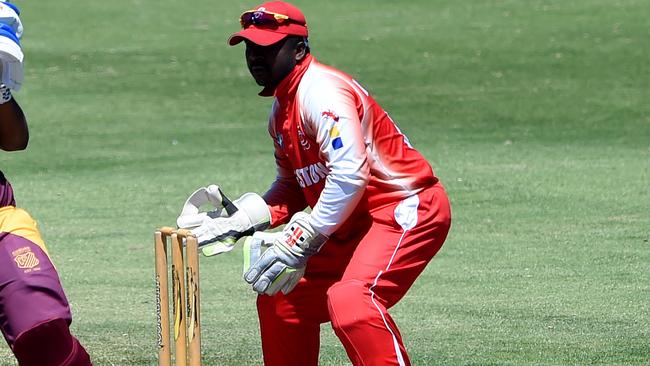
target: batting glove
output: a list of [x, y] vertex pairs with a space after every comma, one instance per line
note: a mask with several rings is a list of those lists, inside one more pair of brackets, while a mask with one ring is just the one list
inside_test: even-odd
[[7, 1], [0, 1], [0, 23], [11, 27], [13, 31], [17, 38], [21, 38], [23, 33], [23, 26], [19, 16], [20, 12], [19, 8], [14, 4]]
[[251, 255], [249, 268], [245, 265], [244, 281], [252, 285], [254, 291], [260, 294], [273, 295], [280, 291], [286, 294], [292, 290], [303, 276], [308, 258], [317, 253], [328, 238], [314, 230], [309, 222], [309, 214], [302, 212], [298, 212], [292, 218], [283, 231], [274, 237], [272, 245], [255, 261], [254, 255], [262, 249], [256, 250], [257, 246], [262, 247], [268, 242], [262, 238], [254, 236], [249, 242]]
[[[0, 83], [4, 85], [7, 90], [19, 90], [23, 81], [23, 65], [24, 55], [20, 43], [20, 39], [23, 32], [23, 27], [19, 17], [20, 12], [16, 6], [10, 3], [0, 1]], [[1, 98], [0, 103], [4, 103], [12, 98]]]

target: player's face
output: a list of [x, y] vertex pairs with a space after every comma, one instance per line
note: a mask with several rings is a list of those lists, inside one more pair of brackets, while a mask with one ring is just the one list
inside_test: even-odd
[[246, 41], [246, 58], [249, 71], [258, 85], [266, 87], [275, 87], [292, 71], [297, 62], [297, 52], [296, 42], [287, 37], [281, 41], [269, 46], [260, 46], [249, 41]]

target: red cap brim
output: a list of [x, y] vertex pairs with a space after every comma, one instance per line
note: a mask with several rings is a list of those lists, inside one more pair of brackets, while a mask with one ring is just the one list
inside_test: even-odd
[[252, 26], [234, 34], [229, 38], [228, 42], [230, 46], [236, 45], [245, 40], [248, 40], [258, 45], [263, 46], [268, 46], [277, 43], [289, 35], [275, 31], [270, 31]]

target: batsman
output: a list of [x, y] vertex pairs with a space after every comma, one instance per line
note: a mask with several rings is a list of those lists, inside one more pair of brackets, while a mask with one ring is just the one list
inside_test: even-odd
[[[244, 41], [246, 62], [253, 79], [262, 89], [259, 95], [273, 100], [267, 129], [273, 141], [278, 176], [263, 197], [249, 192], [232, 202], [233, 209], [209, 213], [187, 212], [178, 219], [179, 227], [191, 227], [207, 255], [230, 250], [237, 238], [286, 224], [278, 234], [255, 233], [252, 239], [264, 242], [263, 246], [249, 246], [250, 261], [243, 278], [258, 293], [257, 306], [265, 365], [318, 365], [320, 324], [330, 322], [353, 365], [411, 365], [402, 336], [388, 310], [402, 298], [445, 241], [451, 224], [450, 206], [444, 189], [426, 159], [412, 146], [387, 113], [360, 84], [347, 74], [318, 62], [311, 52], [305, 15], [296, 7], [286, 2], [275, 1], [262, 4], [240, 16], [241, 30], [229, 37], [231, 47]], [[216, 186], [209, 186], [198, 192], [219, 202], [223, 197]], [[269, 247], [261, 253], [256, 251], [265, 246]]]
[[[69, 328], [72, 321], [72, 314], [57, 271], [51, 260], [35, 221], [28, 212], [17, 206], [12, 186], [0, 170], [0, 329], [20, 366], [91, 366], [92, 362], [88, 353]], [[0, 150], [11, 152], [25, 150], [29, 141], [28, 123], [22, 109], [12, 95], [12, 91], [17, 91], [22, 87], [24, 55], [21, 44], [23, 28], [18, 7], [11, 3], [0, 1]]]

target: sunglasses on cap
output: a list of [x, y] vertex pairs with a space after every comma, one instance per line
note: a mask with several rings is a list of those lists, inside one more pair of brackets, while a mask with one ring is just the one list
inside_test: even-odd
[[287, 15], [271, 12], [264, 10], [250, 10], [243, 13], [240, 17], [240, 23], [242, 28], [246, 28], [252, 25], [259, 25], [263, 26], [270, 25], [280, 25], [291, 20]]

